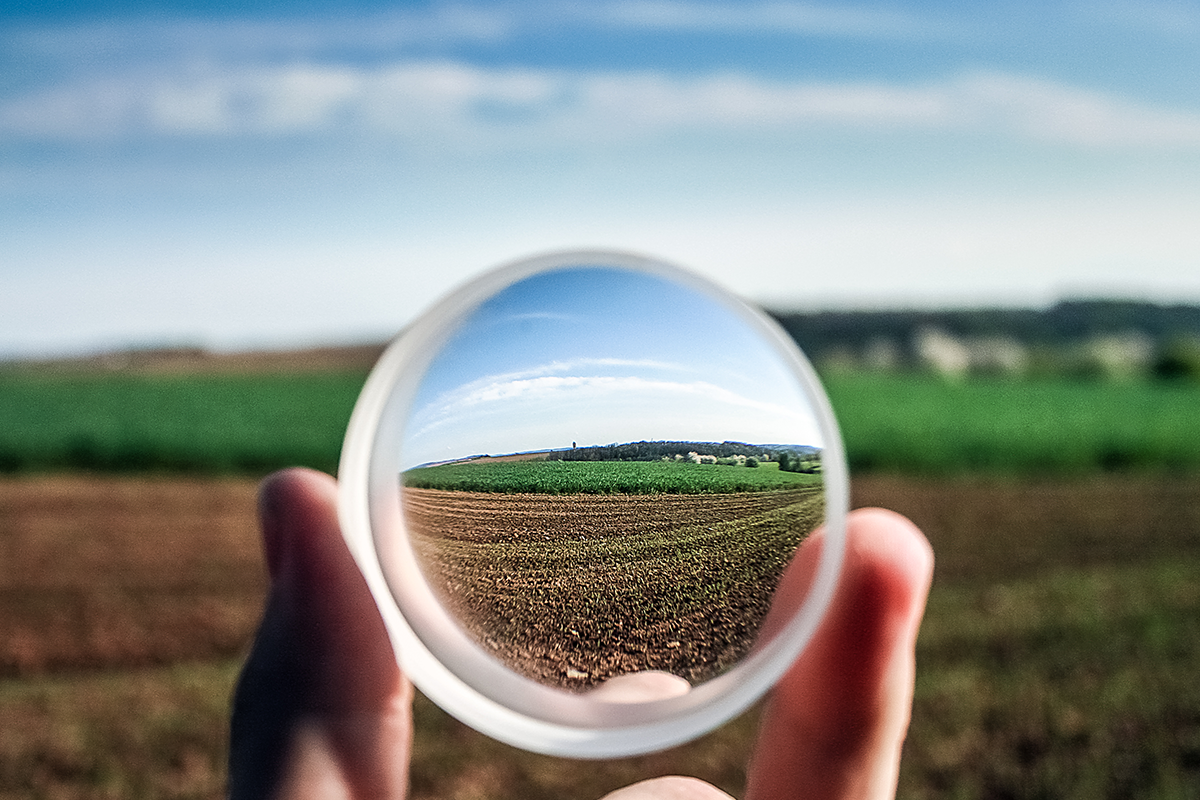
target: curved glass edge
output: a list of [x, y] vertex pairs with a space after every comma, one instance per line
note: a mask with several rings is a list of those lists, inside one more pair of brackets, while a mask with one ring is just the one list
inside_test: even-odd
[[[498, 740], [539, 753], [576, 758], [615, 758], [653, 751], [694, 739], [746, 709], [776, 682], [811, 638], [833, 595], [844, 554], [849, 490], [843, 445], [832, 410], [815, 371], [785, 332], [770, 318], [705, 279], [662, 262], [627, 253], [598, 250], [559, 252], [514, 262], [481, 275], [442, 300], [390, 344], [368, 378], [352, 414], [339, 465], [339, 518], [345, 539], [380, 610], [402, 670], [420, 690], [453, 717]], [[430, 647], [417, 632], [446, 619], [409, 552], [402, 575], [384, 576], [375, 528], [401, 525], [398, 493], [395, 489], [396, 461], [376, 441], [395, 441], [397, 419], [403, 419], [407, 406], [434, 353], [467, 313], [495, 292], [535, 273], [583, 263], [618, 267], [671, 279], [723, 303], [763, 334], [786, 364], [792, 367], [813, 407], [825, 441], [826, 539], [813, 584], [799, 610], [775, 636], [733, 669], [676, 698], [637, 704], [610, 703], [550, 688], [506, 670], [460, 632], [457, 640]]]

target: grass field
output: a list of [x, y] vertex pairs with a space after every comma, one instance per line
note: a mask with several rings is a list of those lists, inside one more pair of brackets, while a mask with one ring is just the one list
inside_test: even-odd
[[349, 415], [365, 376], [357, 372], [343, 373], [152, 375], [97, 372], [23, 372], [11, 370], [0, 372], [0, 472], [22, 472], [73, 469], [108, 472], [179, 472], [260, 474], [296, 463], [334, 472]]
[[822, 481], [819, 475], [779, 471], [776, 463], [766, 462], [752, 469], [744, 466], [700, 464], [681, 462], [602, 462], [530, 461], [474, 463], [467, 462], [412, 469], [404, 472], [403, 485], [413, 488], [482, 492], [560, 494], [684, 494], [750, 492], [818, 485]]
[[[298, 463], [330, 471], [335, 469], [346, 423], [365, 375], [359, 371], [258, 374], [130, 374], [95, 370], [43, 371], [8, 369], [0, 371], [0, 472], [16, 473], [76, 469], [112, 472], [160, 471], [255, 474]], [[1015, 381], [977, 379], [954, 383], [931, 377], [837, 374], [825, 382], [844, 435], [850, 466], [855, 470], [950, 475], [964, 472], [1077, 476], [1097, 472], [1200, 472], [1200, 436], [1196, 433], [1195, 410], [1200, 407], [1200, 383], [1139, 381], [1114, 383], [1046, 379]]]
[[840, 375], [825, 384], [841, 425], [851, 469], [942, 475], [975, 472], [1016, 475], [1077, 475], [1098, 472], [1160, 471], [1200, 471], [1200, 435], [1196, 423], [1200, 400], [1200, 383], [1135, 381], [1123, 383], [1050, 379], [1021, 381], [979, 379], [957, 382], [927, 377], [887, 375]]

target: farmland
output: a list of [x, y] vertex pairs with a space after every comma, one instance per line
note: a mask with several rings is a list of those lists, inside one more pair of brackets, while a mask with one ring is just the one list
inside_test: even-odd
[[[913, 376], [837, 375], [826, 381], [854, 463], [853, 504], [889, 506], [911, 517], [929, 536], [937, 556], [934, 586], [918, 645], [916, 700], [900, 776], [900, 798], [1196, 798], [1200, 793], [1200, 489], [1195, 416], [1200, 388], [1187, 382], [968, 379], [958, 383]], [[254, 519], [254, 476], [289, 462], [331, 468], [363, 371], [157, 373], [61, 370], [0, 374], [0, 549], [0, 798], [222, 798], [229, 692], [260, 612], [265, 583]], [[521, 753], [474, 733], [418, 697], [411, 796], [427, 799], [592, 797], [637, 779], [674, 772], [697, 775], [738, 794], [755, 725], [753, 711], [691, 745], [634, 759], [588, 764]]]
[[[1200, 557], [1200, 482], [1182, 476], [1108, 476], [1040, 480], [985, 477], [923, 479], [883, 474], [854, 479], [853, 504], [891, 507], [913, 518], [929, 536], [938, 558], [934, 586], [918, 645], [916, 703], [899, 779], [901, 800], [948, 797], [1088, 800], [1145, 797], [1186, 799], [1200, 794], [1200, 593], [1195, 576]], [[264, 579], [254, 520], [254, 480], [241, 478], [61, 476], [0, 479], [0, 644], [0, 798], [221, 798], [230, 688], [261, 608]], [[752, 712], [690, 745], [642, 757], [592, 764], [519, 752], [469, 730], [418, 697], [412, 797], [422, 799], [590, 797], [653, 774], [691, 773], [738, 794], [756, 723]]]
[[1200, 407], [1200, 383], [1151, 381], [1103, 382], [1060, 379], [1023, 380], [979, 379], [951, 382], [922, 375], [842, 375], [825, 383], [844, 435], [851, 468], [857, 471], [880, 471], [942, 475], [969, 473], [1050, 476], [1077, 475], [1101, 472], [1200, 472], [1200, 437], [1196, 433], [1196, 409]]
[[[77, 469], [106, 472], [190, 472], [257, 475], [292, 464], [335, 470], [345, 426], [366, 373], [361, 371], [152, 373], [87, 369], [35, 370], [10, 367], [0, 370], [0, 472], [23, 473]], [[1059, 378], [942, 380], [931, 376], [833, 373], [825, 384], [842, 430], [851, 467], [856, 470], [940, 476], [965, 473], [1064, 476], [1109, 472], [1172, 473], [1200, 472], [1200, 437], [1195, 435], [1195, 409], [1200, 407], [1200, 383], [1184, 381], [1088, 381]]]
[[76, 469], [109, 472], [190, 472], [228, 474], [260, 474], [295, 463], [330, 471], [335, 470], [345, 426], [364, 377], [358, 372], [255, 374], [131, 374], [94, 371], [74, 372], [28, 372], [13, 370], [0, 373], [0, 471], [17, 472]]
[[821, 476], [780, 471], [777, 464], [765, 463], [756, 468], [656, 461], [636, 462], [498, 461], [486, 463], [463, 462], [408, 470], [404, 474], [404, 484], [409, 487], [460, 491], [553, 494], [682, 494], [751, 492], [819, 485]]
[[619, 674], [647, 670], [665, 670], [696, 683], [714, 676], [736, 663], [751, 647], [780, 577], [799, 543], [824, 519], [824, 497], [817, 486], [798, 490], [686, 495], [504, 494], [404, 488], [405, 516], [422, 566], [440, 600], [480, 644], [520, 673], [561, 688], [583, 689]]

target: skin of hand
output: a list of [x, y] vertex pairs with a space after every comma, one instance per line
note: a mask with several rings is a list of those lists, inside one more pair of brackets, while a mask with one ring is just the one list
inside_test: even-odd
[[[336, 485], [332, 477], [295, 468], [268, 477], [260, 492], [260, 516], [271, 587], [262, 623], [233, 697], [228, 793], [231, 800], [250, 798], [404, 798], [412, 734], [412, 686], [401, 674], [373, 600], [339, 532], [336, 511]], [[845, 564], [834, 600], [809, 646], [775, 687], [764, 710], [748, 777], [747, 800], [879, 800], [894, 796], [901, 748], [911, 714], [916, 636], [932, 577], [933, 551], [915, 525], [891, 512], [870, 508], [850, 513]], [[696, 778], [671, 776], [645, 781], [607, 795], [603, 800], [707, 800], [729, 796]]]

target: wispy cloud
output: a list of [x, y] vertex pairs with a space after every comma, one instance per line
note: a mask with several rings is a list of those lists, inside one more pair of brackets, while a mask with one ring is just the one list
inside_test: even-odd
[[491, 421], [499, 415], [563, 422], [575, 419], [579, 423], [599, 418], [618, 425], [636, 408], [638, 415], [657, 414], [664, 420], [692, 420], [710, 425], [713, 420], [724, 420], [728, 425], [753, 419], [753, 424], [781, 436], [805, 430], [806, 441], [814, 440], [814, 424], [807, 410], [786, 407], [760, 398], [741, 394], [705, 381], [676, 381], [625, 375], [564, 375], [535, 377], [473, 385], [470, 391], [458, 393], [444, 402], [426, 406], [413, 416], [411, 432], [405, 437], [411, 442], [423, 441], [445, 430], [458, 428], [487, 430]]
[[683, 32], [705, 31], [733, 35], [748, 33], [768, 33], [775, 36], [786, 35], [825, 36], [864, 38], [907, 38], [946, 34], [954, 28], [946, 23], [892, 7], [835, 5], [800, 2], [762, 2], [758, 3], [692, 2], [677, 0], [627, 0], [623, 2], [595, 4], [588, 15], [600, 23], [621, 27]]
[[[692, 60], [677, 69], [596, 68], [525, 66], [530, 42], [608, 31], [641, 31], [678, 44], [690, 36], [846, 37], [859, 40], [941, 38], [966, 42], [989, 36], [963, 15], [894, 6], [773, 1], [740, 3], [699, 0], [617, 0], [587, 4], [570, 0], [516, 0], [494, 3], [443, 3], [354, 15], [259, 18], [135, 18], [106, 22], [13, 26], [0, 32], [0, 67], [7, 75], [0, 92], [0, 140], [94, 140], [183, 136], [238, 137], [379, 135], [430, 148], [500, 148], [630, 142], [671, 133], [795, 134], [822, 127], [838, 130], [970, 132], [1089, 146], [1196, 147], [1200, 142], [1200, 110], [1173, 109], [1008, 68], [968, 73], [947, 65], [941, 77], [885, 81], [766, 77], [750, 70], [707, 68]], [[1200, 29], [1200, 16], [1192, 8], [1161, 0], [1146, 6], [1117, 0], [1078, 11], [1075, 19], [1144, 30], [1149, 26]], [[484, 43], [498, 66], [474, 64], [463, 48]]]
[[979, 73], [919, 84], [847, 82], [773, 81], [737, 72], [685, 78], [658, 72], [577, 72], [525, 68], [491, 69], [436, 60], [371, 67], [315, 63], [223, 69], [205, 67], [93, 80], [85, 79], [0, 102], [0, 137], [79, 139], [151, 136], [251, 136], [351, 134], [384, 135], [431, 147], [511, 147], [629, 142], [676, 131], [741, 135], [802, 133], [812, 129], [898, 130], [996, 135], [1090, 147], [1200, 147], [1200, 112], [1161, 107], [1060, 83], [1004, 73]]
[[[552, 361], [520, 370], [497, 374], [486, 375], [450, 389], [425, 403], [423, 407], [435, 410], [460, 405], [471, 405], [477, 401], [469, 399], [485, 396], [493, 396], [499, 391], [496, 387], [513, 385], [534, 386], [532, 382], [548, 376], [557, 376], [567, 373], [595, 373], [607, 370], [649, 370], [663, 372], [693, 372], [694, 368], [653, 359], [629, 359], [606, 357], [602, 358], [580, 358]], [[418, 413], [436, 413], [436, 411], [426, 412], [418, 409]]]
[[946, 92], [947, 107], [963, 126], [970, 129], [1003, 131], [1034, 139], [1093, 147], [1116, 146], [1200, 146], [1200, 113], [1153, 106], [1106, 93], [1040, 80], [996, 73], [974, 75], [959, 81]]

